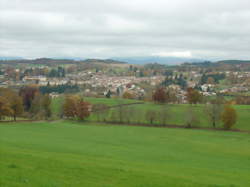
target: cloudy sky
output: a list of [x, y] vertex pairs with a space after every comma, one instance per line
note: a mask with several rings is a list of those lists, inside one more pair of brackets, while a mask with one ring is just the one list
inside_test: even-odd
[[0, 56], [17, 56], [29, 58], [44, 57], [71, 57], [94, 58], [124, 57], [129, 56], [166, 56], [215, 59], [250, 59], [250, 0], [128, 0], [124, 1], [116, 0], [17, 0], [0, 0]]

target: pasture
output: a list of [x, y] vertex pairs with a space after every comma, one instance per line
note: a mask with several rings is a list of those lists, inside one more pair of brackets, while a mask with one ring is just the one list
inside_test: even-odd
[[151, 187], [164, 186], [198, 186], [238, 186], [245, 187], [250, 186], [250, 136], [246, 133], [213, 131], [161, 128], [133, 127], [124, 126], [98, 125], [92, 123], [82, 123], [63, 121], [59, 122], [8, 123], [0, 123], [0, 145], [1, 149], [0, 156], [0, 186], [12, 186], [14, 187], [23, 186], [27, 187], [32, 186], [56, 187], [71, 186], [102, 186], [106, 187], [129, 186]]
[[[187, 116], [188, 118], [189, 113], [189, 104], [176, 104], [162, 105], [149, 102], [144, 102], [143, 104], [128, 106], [134, 110], [130, 116], [132, 123], [141, 123], [146, 124], [150, 123], [146, 119], [146, 112], [149, 110], [154, 110], [158, 112], [167, 109], [169, 114], [169, 117], [166, 122], [167, 124], [180, 125], [185, 125]], [[235, 110], [236, 109], [238, 117], [237, 123], [234, 125], [233, 129], [250, 130], [250, 106], [246, 105], [234, 105]], [[200, 105], [195, 105], [191, 106], [199, 122], [199, 123], [194, 126], [203, 127], [213, 127], [206, 113], [204, 105], [198, 104]], [[110, 106], [129, 103], [133, 103], [138, 102], [138, 100], [120, 99], [95, 98], [86, 97], [85, 96], [85, 100], [93, 104], [101, 103]], [[53, 100], [52, 106], [53, 112], [58, 113], [62, 107], [62, 98], [57, 98]], [[97, 121], [97, 118], [95, 114], [93, 114], [86, 120], [93, 122]], [[218, 123], [216, 127], [222, 128], [222, 123]], [[111, 116], [112, 110], [107, 114], [109, 119]], [[161, 122], [155, 121], [156, 124]]]

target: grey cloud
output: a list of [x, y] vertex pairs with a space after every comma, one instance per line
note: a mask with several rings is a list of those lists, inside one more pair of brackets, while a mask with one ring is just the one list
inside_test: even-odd
[[148, 56], [154, 54], [187, 54], [192, 54], [192, 57], [203, 58], [236, 58], [241, 59], [246, 58], [250, 59], [250, 2], [247, 0], [177, 0], [173, 1], [167, 0], [138, 0], [128, 1], [106, 0], [80, 0], [76, 1], [58, 0], [0, 0], [0, 56], [48, 57], [102, 57], [106, 58], [114, 56]]

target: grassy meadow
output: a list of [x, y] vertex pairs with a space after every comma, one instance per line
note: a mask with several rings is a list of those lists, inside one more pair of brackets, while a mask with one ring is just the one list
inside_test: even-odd
[[[167, 119], [167, 124], [184, 125], [189, 114], [188, 108], [191, 107], [187, 104], [170, 104], [166, 106], [169, 112], [170, 116], [168, 120]], [[146, 120], [145, 115], [148, 110], [153, 110], [158, 111], [163, 110], [164, 105], [157, 104], [148, 102], [144, 102], [143, 104], [128, 106], [133, 109], [134, 113], [131, 117], [135, 123], [143, 123], [145, 124], [150, 123]], [[238, 117], [237, 123], [234, 125], [233, 129], [250, 130], [250, 106], [246, 105], [234, 105], [235, 110], [236, 109]], [[121, 99], [94, 98], [86, 97], [85, 96], [85, 100], [93, 104], [101, 103], [110, 106], [129, 103], [141, 102], [137, 100]], [[204, 105], [198, 105], [193, 105], [192, 108], [196, 115], [200, 122], [194, 126], [202, 127], [213, 127], [207, 116]], [[55, 113], [58, 114], [62, 107], [62, 98], [59, 97], [53, 100], [52, 108]], [[96, 115], [92, 114], [87, 120], [93, 122], [97, 121]], [[217, 127], [222, 127], [222, 123], [218, 124], [217, 123]], [[107, 115], [111, 116], [112, 111]], [[158, 123], [160, 122], [156, 122], [156, 124]]]
[[246, 133], [181, 129], [136, 127], [104, 125], [97, 125], [88, 122], [82, 123], [62, 121], [54, 122], [12, 123], [0, 123], [0, 169], [1, 173], [0, 178], [0, 186], [16, 187], [21, 186], [29, 187], [39, 186], [43, 187], [84, 186], [101, 186], [105, 187], [130, 186], [144, 187], [171, 186], [195, 186], [199, 187], [204, 186], [221, 186], [230, 187], [237, 186], [246, 187], [250, 186], [250, 136]]

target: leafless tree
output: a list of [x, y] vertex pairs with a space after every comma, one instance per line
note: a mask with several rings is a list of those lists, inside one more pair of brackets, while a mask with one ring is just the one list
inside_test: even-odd
[[158, 119], [160, 123], [161, 124], [165, 125], [167, 121], [168, 121], [171, 116], [170, 114], [170, 110], [169, 105], [165, 105], [167, 104], [163, 105], [158, 113]]
[[193, 106], [190, 105], [187, 109], [186, 118], [186, 126], [189, 128], [195, 125], [197, 125], [201, 122], [200, 121], [197, 114], [196, 115], [196, 111], [195, 111]]
[[154, 123], [157, 118], [157, 112], [154, 110], [148, 110], [146, 113], [146, 119], [150, 124], [154, 124]]
[[221, 119], [221, 114], [223, 110], [223, 105], [222, 105], [219, 103], [210, 103], [212, 104], [207, 104], [205, 107], [205, 111], [208, 116], [208, 117], [214, 128], [216, 127], [217, 123], [219, 123]]

